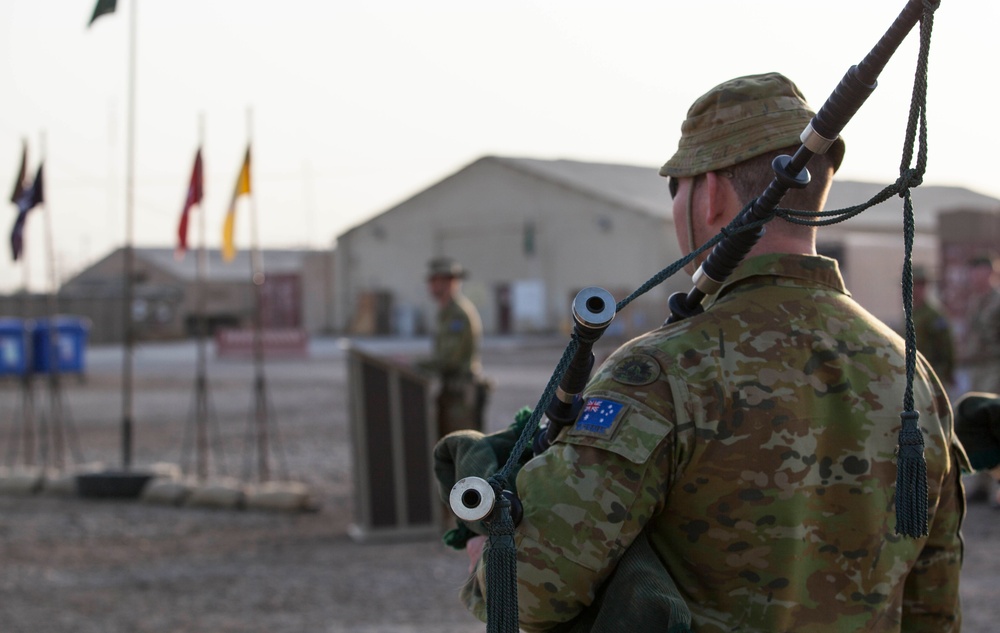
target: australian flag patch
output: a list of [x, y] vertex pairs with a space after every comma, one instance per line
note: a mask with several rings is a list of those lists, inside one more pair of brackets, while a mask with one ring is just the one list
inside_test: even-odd
[[609, 437], [616, 421], [625, 404], [606, 399], [598, 398], [589, 398], [585, 403], [572, 430], [575, 433], [581, 433], [603, 437]]

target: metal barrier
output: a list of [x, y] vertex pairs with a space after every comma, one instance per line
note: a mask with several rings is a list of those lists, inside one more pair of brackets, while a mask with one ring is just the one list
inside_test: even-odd
[[350, 423], [355, 472], [356, 521], [350, 528], [350, 536], [358, 541], [440, 537], [444, 504], [438, 499], [433, 472], [432, 453], [436, 438], [436, 421], [433, 415], [428, 380], [408, 368], [374, 357], [352, 348], [348, 357], [348, 380], [350, 400]]

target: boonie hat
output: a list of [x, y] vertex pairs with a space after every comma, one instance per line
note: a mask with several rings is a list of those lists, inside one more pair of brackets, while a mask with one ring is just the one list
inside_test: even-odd
[[428, 265], [428, 279], [435, 277], [463, 278], [467, 275], [464, 267], [453, 259], [445, 257], [432, 259]]
[[[795, 84], [778, 72], [736, 78], [718, 85], [695, 101], [681, 127], [681, 136], [676, 152], [659, 171], [660, 175], [672, 177], [689, 177], [726, 168], [767, 152], [800, 144], [800, 136], [815, 114]], [[840, 167], [845, 151], [844, 141], [839, 137], [827, 151], [835, 171]]]

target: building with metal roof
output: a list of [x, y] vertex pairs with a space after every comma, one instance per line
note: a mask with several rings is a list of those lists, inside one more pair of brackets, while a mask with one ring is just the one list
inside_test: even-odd
[[[485, 332], [495, 334], [566, 330], [571, 326], [570, 303], [577, 292], [588, 285], [605, 287], [620, 301], [648, 279], [681, 257], [675, 238], [667, 182], [654, 167], [572, 161], [484, 156], [404, 201], [339, 236], [335, 253], [334, 326], [338, 331], [361, 334], [405, 334], [426, 332], [435, 314], [423, 280], [428, 259], [441, 256], [455, 257], [470, 271], [464, 290], [482, 314]], [[902, 199], [895, 197], [843, 223], [818, 229], [818, 250], [839, 259], [849, 288], [859, 301], [880, 318], [894, 325], [901, 319], [900, 283], [903, 259]], [[942, 266], [938, 225], [941, 218], [956, 210], [981, 214], [994, 224], [1000, 217], [1000, 200], [959, 187], [922, 185], [912, 191], [916, 229], [914, 259], [934, 271]], [[618, 316], [610, 331], [629, 336], [654, 327], [668, 315], [666, 301], [671, 292], [690, 289], [690, 277], [682, 272], [643, 296]], [[835, 180], [826, 209], [838, 209], [863, 203], [885, 187], [878, 184]]]
[[[174, 249], [137, 247], [134, 251], [134, 269], [132, 319], [139, 339], [167, 339], [184, 337], [194, 333], [200, 315], [204, 315], [210, 332], [221, 327], [247, 328], [252, 325], [256, 307], [250, 251], [239, 251], [232, 262], [224, 262], [218, 249], [207, 249], [204, 277], [199, 279], [196, 250], [180, 258], [176, 257]], [[268, 250], [259, 251], [264, 275], [260, 313], [264, 327], [324, 330], [327, 321], [331, 257], [329, 252], [298, 250]], [[91, 339], [98, 342], [122, 341], [125, 251], [120, 247], [63, 283], [58, 294], [59, 312], [87, 316], [93, 324]], [[199, 309], [199, 292], [203, 293], [203, 307]]]

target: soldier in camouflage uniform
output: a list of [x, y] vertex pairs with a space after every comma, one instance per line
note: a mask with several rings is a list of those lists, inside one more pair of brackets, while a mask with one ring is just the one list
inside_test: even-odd
[[439, 307], [433, 345], [432, 357], [417, 364], [420, 368], [438, 375], [442, 384], [436, 401], [439, 437], [461, 429], [482, 429], [479, 387], [481, 383], [480, 345], [482, 334], [482, 327], [479, 314], [472, 302], [461, 293], [461, 282], [467, 274], [462, 266], [449, 258], [436, 258], [429, 263], [428, 282], [430, 293]]
[[[962, 362], [968, 373], [970, 390], [978, 392], [1000, 392], [1000, 283], [1000, 277], [995, 260], [988, 256], [977, 256], [968, 261], [969, 271], [971, 300], [967, 308], [967, 319], [962, 358]], [[977, 473], [965, 479], [970, 502], [991, 502], [1000, 507], [1000, 491], [993, 479], [985, 473]]]
[[979, 256], [970, 260], [969, 265], [971, 301], [967, 309], [968, 320], [964, 342], [963, 364], [968, 367], [970, 375], [970, 388], [975, 391], [988, 392], [1000, 392], [1000, 282], [1000, 273], [997, 269], [996, 263], [991, 257]]
[[955, 381], [955, 369], [954, 346], [950, 323], [939, 307], [928, 295], [931, 280], [926, 269], [919, 266], [913, 266], [913, 310], [912, 317], [917, 347], [929, 362], [946, 387], [951, 387]]
[[[963, 500], [958, 467], [965, 457], [954, 438], [949, 400], [929, 364], [920, 356], [914, 384], [915, 407], [926, 446], [929, 534], [915, 540], [894, 535], [895, 452], [905, 385], [904, 341], [850, 298], [834, 260], [815, 255], [815, 229], [775, 220], [752, 252], [713, 298], [703, 314], [657, 329], [622, 346], [596, 372], [583, 395], [585, 405], [575, 425], [565, 428], [552, 447], [522, 467], [515, 483], [525, 514], [516, 531], [519, 617], [523, 631], [557, 630], [601, 597], [602, 586], [634, 543], [649, 543], [684, 597], [697, 633], [745, 632], [958, 631]], [[740, 78], [719, 85], [694, 103], [683, 126], [679, 149], [660, 171], [670, 179], [678, 241], [688, 249], [709, 239], [770, 182], [772, 155], [795, 151], [799, 135], [813, 115], [794, 84], [774, 73]], [[814, 183], [785, 197], [781, 206], [819, 211], [844, 152], [840, 141], [809, 164]], [[475, 568], [462, 593], [473, 613], [485, 619], [483, 565], [474, 560]], [[662, 622], [641, 622], [628, 630], [660, 630]]]

